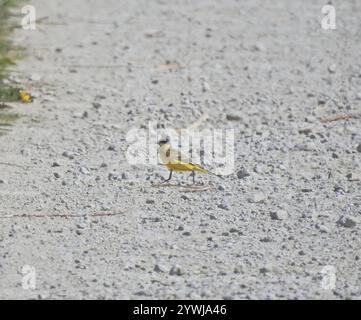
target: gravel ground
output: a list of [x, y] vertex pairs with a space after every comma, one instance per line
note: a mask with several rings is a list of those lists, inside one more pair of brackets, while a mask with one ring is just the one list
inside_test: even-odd
[[[23, 116], [10, 133], [0, 139], [0, 298], [36, 299], [361, 299], [361, 194], [361, 119], [356, 117], [361, 112], [360, 1], [331, 1], [336, 8], [337, 30], [321, 29], [321, 8], [327, 1], [199, 0], [149, 1], [89, 0], [59, 1], [32, 0], [40, 20], [36, 31], [16, 30], [15, 42], [26, 47], [28, 56], [20, 62], [11, 76], [11, 81], [23, 83], [36, 98], [33, 104], [13, 106]], [[131, 165], [126, 158], [128, 132], [135, 128], [147, 128], [149, 121], [161, 123], [167, 127], [186, 128], [206, 114], [210, 116], [200, 124], [200, 128], [235, 129], [235, 169], [223, 180], [207, 175], [197, 176], [198, 183], [213, 187], [208, 190], [191, 192], [181, 187], [154, 187], [168, 173], [161, 165]], [[187, 174], [176, 174], [173, 182], [191, 183]], [[344, 115], [356, 116], [327, 122], [320, 121]], [[37, 282], [25, 282], [33, 270]]]

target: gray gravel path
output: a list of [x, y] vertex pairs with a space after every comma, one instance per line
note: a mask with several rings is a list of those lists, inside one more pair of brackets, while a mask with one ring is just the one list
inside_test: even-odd
[[[15, 42], [27, 46], [27, 57], [20, 62], [10, 80], [22, 82], [36, 97], [34, 104], [14, 106], [16, 111], [24, 115], [9, 134], [0, 138], [0, 298], [30, 299], [194, 299], [361, 299], [361, 187], [361, 119], [356, 117], [324, 123], [320, 119], [361, 113], [360, 19], [361, 1], [332, 1], [337, 13], [337, 29], [326, 31], [321, 28], [321, 8], [326, 1], [245, 1], [178, 0], [138, 1], [32, 0], [39, 18], [49, 17], [38, 24], [37, 31], [16, 30]], [[128, 164], [125, 156], [128, 146], [126, 135], [133, 128], [146, 128], [149, 121], [160, 121], [167, 126], [182, 128], [189, 126], [205, 114], [210, 115], [201, 128], [233, 128], [235, 132], [235, 171], [223, 180], [210, 176], [199, 176], [198, 181], [214, 188], [201, 192], [183, 192], [178, 188], [152, 186], [168, 174], [161, 166]], [[25, 281], [33, 269], [36, 275], [36, 288], [27, 290]], [[186, 181], [188, 175], [176, 174], [175, 182]]]

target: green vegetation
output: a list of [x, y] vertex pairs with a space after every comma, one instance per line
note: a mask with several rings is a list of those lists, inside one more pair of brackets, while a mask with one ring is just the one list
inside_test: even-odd
[[19, 118], [19, 115], [13, 113], [9, 110], [10, 108], [4, 102], [19, 101], [19, 89], [11, 86], [3, 82], [7, 75], [8, 67], [15, 64], [14, 59], [16, 56], [17, 49], [13, 47], [10, 40], [10, 33], [14, 27], [10, 21], [10, 10], [15, 4], [16, 0], [0, 0], [0, 135], [1, 135], [8, 131], [12, 122]]

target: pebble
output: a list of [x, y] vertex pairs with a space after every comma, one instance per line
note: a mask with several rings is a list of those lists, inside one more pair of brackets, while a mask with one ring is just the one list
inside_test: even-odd
[[0, 179], [0, 184], [6, 184], [7, 183], [6, 180], [2, 179]]
[[237, 174], [238, 179], [243, 179], [250, 175], [251, 174], [248, 174], [246, 170], [242, 169], [238, 171]]
[[255, 51], [265, 51], [265, 47], [263, 43], [256, 43], [253, 47], [252, 49]]
[[288, 212], [285, 210], [279, 210], [275, 212], [271, 212], [270, 214], [272, 219], [277, 220], [283, 220], [287, 219], [288, 215]]
[[55, 100], [55, 98], [49, 95], [44, 95], [43, 97], [43, 101], [46, 102], [54, 102]]
[[360, 154], [361, 152], [361, 144], [360, 142], [356, 149]]
[[234, 114], [227, 114], [226, 116], [226, 120], [231, 121], [240, 121], [241, 119], [242, 118], [238, 115]]
[[259, 271], [261, 274], [265, 274], [269, 272], [271, 270], [265, 267], [263, 267], [259, 269]]
[[329, 233], [330, 231], [325, 225], [321, 225], [317, 224], [316, 227], [321, 233]]
[[346, 216], [343, 216], [336, 222], [340, 225], [346, 228], [354, 228], [352, 227], [356, 226], [356, 221], [351, 218]]
[[218, 208], [226, 210], [229, 210], [230, 209], [227, 203], [223, 201], [222, 202], [218, 204]]
[[90, 174], [90, 172], [87, 168], [83, 167], [80, 167], [80, 171], [81, 173], [86, 175]]
[[335, 73], [336, 71], [336, 64], [332, 64], [328, 67], [328, 71], [331, 73]]
[[255, 193], [252, 197], [247, 200], [252, 203], [257, 203], [264, 202], [266, 200], [266, 196], [261, 192], [257, 192], [259, 193]]
[[36, 82], [41, 80], [41, 76], [38, 74], [33, 74], [30, 76], [30, 80]]
[[59, 178], [61, 177], [59, 173], [55, 172], [54, 175], [54, 177], [58, 179]]
[[179, 276], [183, 275], [184, 272], [183, 271], [180, 266], [173, 266], [169, 272], [170, 275], [175, 275]]
[[100, 109], [102, 107], [101, 103], [97, 102], [93, 102], [93, 104], [92, 104], [95, 109]]
[[72, 153], [68, 151], [64, 151], [62, 155], [67, 158], [70, 159], [74, 159], [74, 153]]
[[351, 173], [350, 173], [346, 175], [347, 179], [350, 181], [357, 181], [361, 180], [361, 173], [355, 172]]
[[205, 92], [210, 91], [210, 87], [208, 83], [207, 82], [203, 82], [202, 85], [202, 91]]
[[160, 264], [156, 264], [154, 267], [154, 271], [160, 273], [166, 272], [166, 268], [162, 265]]

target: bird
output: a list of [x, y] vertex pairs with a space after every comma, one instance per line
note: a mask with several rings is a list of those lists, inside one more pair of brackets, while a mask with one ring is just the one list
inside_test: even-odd
[[178, 151], [173, 149], [170, 143], [169, 137], [165, 137], [167, 138], [162, 139], [158, 142], [159, 148], [159, 156], [161, 163], [167, 167], [170, 171], [169, 177], [162, 182], [167, 182], [171, 180], [173, 171], [191, 171], [193, 179], [193, 184], [195, 184], [195, 173], [198, 172], [202, 173], [216, 175], [211, 172], [200, 166], [201, 165], [191, 163], [188, 158], [184, 156]]

